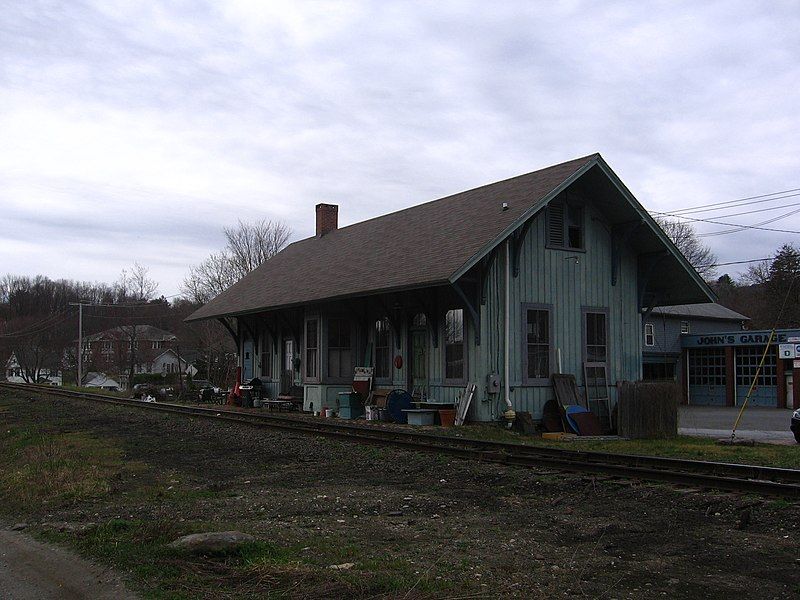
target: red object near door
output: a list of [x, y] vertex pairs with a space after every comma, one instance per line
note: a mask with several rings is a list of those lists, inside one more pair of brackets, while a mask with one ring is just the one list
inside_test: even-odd
[[396, 355], [394, 359], [394, 365], [397, 370], [401, 369], [403, 365], [403, 359], [401, 355]]

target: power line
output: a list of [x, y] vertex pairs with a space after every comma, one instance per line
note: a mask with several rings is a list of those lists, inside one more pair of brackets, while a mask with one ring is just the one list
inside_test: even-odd
[[[800, 231], [761, 227], [764, 224], [752, 225], [745, 225], [709, 219], [705, 219], [676, 215], [672, 218], [682, 219], [697, 222], [709, 223], [727, 226], [737, 228], [736, 231], [747, 229], [752, 229], [775, 232], [783, 233], [800, 234]], [[789, 216], [799, 210], [770, 220], [767, 222], [774, 222], [775, 220]], [[712, 232], [708, 234], [697, 234], [701, 236], [715, 235], [723, 232]], [[664, 213], [654, 212], [654, 214], [670, 217]], [[728, 231], [725, 233], [734, 233], [735, 231]]]
[[727, 266], [733, 265], [752, 263], [772, 260], [772, 258], [761, 258], [757, 259], [752, 259], [719, 263], [710, 266], [714, 267]]
[[734, 233], [749, 229], [761, 228], [761, 226], [778, 221], [798, 213], [800, 213], [800, 208], [758, 223], [754, 225], [742, 226], [734, 226], [734, 228], [729, 230], [722, 230], [700, 234], [703, 237], [709, 237]]
[[759, 204], [800, 196], [800, 193], [795, 193], [766, 199], [740, 203], [727, 206], [719, 206], [705, 207], [702, 205], [691, 209], [687, 209], [672, 211], [667, 212], [672, 215], [685, 214], [691, 214], [703, 212], [712, 212], [742, 207], [748, 205]]
[[[715, 218], [724, 217], [731, 217], [773, 211], [796, 206], [800, 206], [800, 202], [795, 202], [786, 204], [770, 207], [756, 209], [734, 213], [727, 213], [715, 216]], [[679, 214], [681, 215], [675, 215], [664, 213], [656, 213], [663, 216], [673, 218], [680, 218], [690, 213]], [[697, 212], [715, 211], [722, 210], [728, 210], [726, 209], [705, 209]], [[728, 207], [732, 209], [737, 207]], [[800, 196], [800, 194], [796, 194], [796, 196]]]
[[[719, 207], [727, 205], [735, 205], [739, 203], [743, 205], [761, 202], [768, 202], [782, 198], [772, 198], [782, 194], [792, 194], [790, 195], [781, 197], [792, 197], [798, 195], [793, 192], [800, 192], [800, 188], [795, 188], [772, 193], [758, 195], [727, 201], [700, 205], [667, 211], [661, 214], [672, 214], [688, 212], [701, 211], [698, 209], [705, 209], [713, 207]], [[754, 200], [757, 202], [745, 202]]]
[[[48, 317], [40, 322], [25, 329], [16, 331], [9, 334], [0, 334], [0, 338], [13, 339], [43, 333], [63, 324], [65, 322], [73, 315], [69, 314], [69, 311], [65, 311], [57, 315], [52, 315]], [[53, 321], [55, 316], [60, 316], [60, 319]], [[45, 326], [48, 321], [52, 321]]]

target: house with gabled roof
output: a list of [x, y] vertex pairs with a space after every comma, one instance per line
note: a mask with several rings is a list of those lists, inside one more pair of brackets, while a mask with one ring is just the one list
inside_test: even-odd
[[316, 205], [316, 236], [293, 243], [188, 317], [187, 321], [218, 319], [236, 340], [244, 379], [258, 375], [273, 395], [290, 385], [302, 386], [305, 410], [336, 406], [338, 393], [350, 389], [354, 366], [374, 366], [376, 386], [407, 389], [442, 402], [455, 400], [468, 381], [477, 384], [469, 417], [474, 420], [498, 420], [510, 410], [531, 412], [538, 419], [545, 401], [553, 397], [551, 374], [574, 373], [580, 387], [586, 363], [603, 365], [613, 397], [616, 382], [640, 379], [642, 372], [642, 315], [658, 306], [713, 301], [711, 290], [598, 153], [340, 228], [337, 205]]
[[661, 380], [683, 381], [685, 360], [681, 360], [681, 336], [692, 334], [704, 334], [720, 332], [734, 332], [743, 330], [750, 318], [717, 303], [703, 303], [656, 307], [643, 318], [643, 379], [652, 381]]
[[176, 335], [152, 325], [139, 323], [119, 326], [88, 335], [83, 338], [83, 362], [94, 369], [110, 373], [114, 379], [113, 385], [128, 387], [128, 374], [133, 361], [133, 374], [159, 374], [168, 375], [173, 373], [196, 374], [197, 370], [177, 353], [179, 341]]

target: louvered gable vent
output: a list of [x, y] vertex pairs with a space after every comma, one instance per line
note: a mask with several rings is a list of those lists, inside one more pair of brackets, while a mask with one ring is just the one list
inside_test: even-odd
[[547, 208], [547, 233], [548, 245], [557, 247], [561, 247], [565, 246], [564, 228], [565, 212], [565, 204], [561, 202], [551, 202]]

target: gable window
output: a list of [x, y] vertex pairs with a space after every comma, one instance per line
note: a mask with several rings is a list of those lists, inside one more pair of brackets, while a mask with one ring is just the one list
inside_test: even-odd
[[688, 321], [681, 321], [680, 328], [680, 333], [683, 334], [689, 334], [690, 332], [690, 325]]
[[376, 379], [388, 379], [391, 375], [391, 333], [390, 324], [387, 318], [383, 318], [375, 321], [375, 369], [374, 374]]
[[654, 347], [655, 343], [654, 325], [651, 323], [645, 323], [645, 346], [650, 347]]
[[551, 345], [550, 307], [523, 305], [524, 323], [524, 334], [523, 338], [524, 344], [523, 353], [525, 362], [523, 366], [526, 384], [538, 381], [548, 382], [551, 372], [550, 367]]
[[264, 334], [261, 337], [260, 369], [262, 378], [271, 379], [272, 377], [272, 347], [268, 335]]
[[316, 380], [319, 376], [319, 369], [318, 360], [319, 352], [318, 319], [310, 319], [306, 321], [305, 344], [305, 375], [306, 379], [311, 379]]
[[446, 312], [445, 320], [445, 381], [453, 383], [459, 383], [464, 381], [465, 377], [465, 343], [463, 309], [453, 309]]
[[547, 245], [554, 248], [584, 250], [584, 218], [582, 206], [563, 201], [554, 201], [549, 204], [547, 210]]
[[607, 315], [605, 311], [601, 312], [597, 311], [588, 310], [584, 312], [585, 352], [585, 357], [587, 362], [598, 362], [602, 363], [607, 361]]
[[346, 319], [338, 318], [330, 318], [328, 322], [327, 343], [328, 377], [333, 378], [343, 378], [352, 377], [353, 371], [351, 357], [351, 331], [350, 324]]

